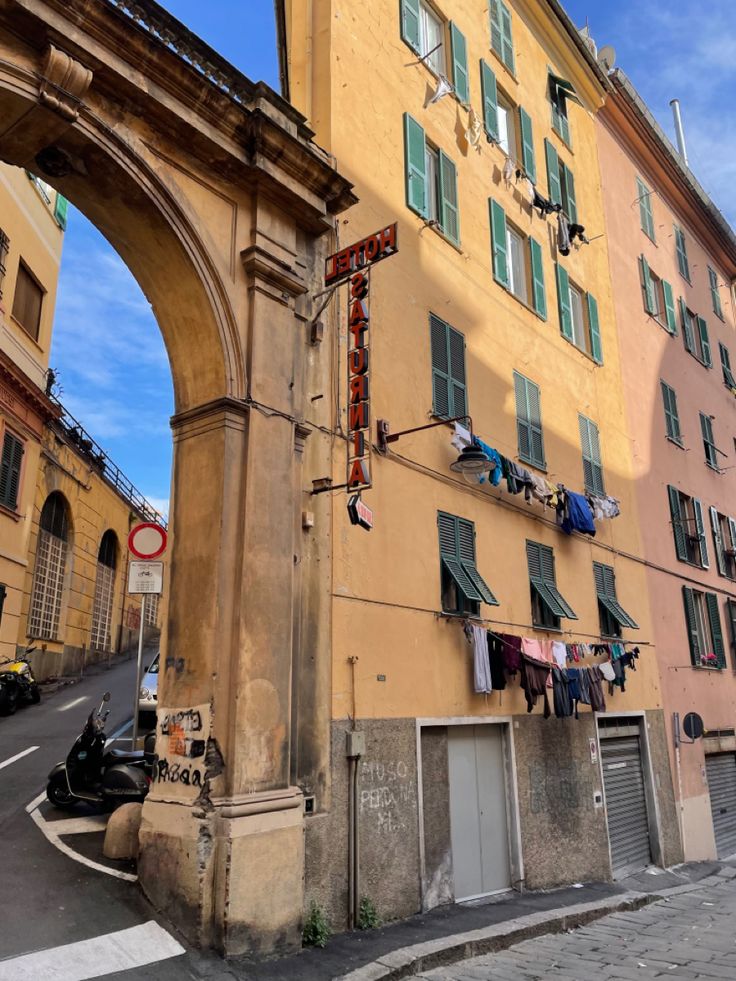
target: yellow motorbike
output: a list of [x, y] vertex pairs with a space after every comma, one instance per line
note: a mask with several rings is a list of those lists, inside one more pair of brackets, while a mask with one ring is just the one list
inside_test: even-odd
[[28, 659], [35, 648], [31, 647], [26, 649], [23, 655], [0, 663], [0, 714], [9, 715], [15, 712], [19, 704], [36, 704], [40, 702], [41, 698], [40, 688], [34, 677], [31, 665]]

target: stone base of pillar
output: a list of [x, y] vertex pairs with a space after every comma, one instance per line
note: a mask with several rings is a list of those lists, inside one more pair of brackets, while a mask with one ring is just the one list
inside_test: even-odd
[[140, 835], [139, 878], [145, 893], [195, 947], [214, 947], [226, 956], [284, 953], [300, 949], [304, 894], [304, 842], [302, 793], [295, 787], [278, 791], [227, 798], [212, 798], [212, 809], [206, 812], [189, 804], [149, 800], [144, 804]]

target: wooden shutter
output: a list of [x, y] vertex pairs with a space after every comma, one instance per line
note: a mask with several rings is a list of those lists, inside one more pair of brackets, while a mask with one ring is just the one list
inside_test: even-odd
[[696, 530], [699, 540], [701, 563], [701, 567], [706, 569], [709, 568], [709, 561], [701, 501], [697, 499], [693, 499], [693, 507], [695, 518]]
[[573, 339], [572, 311], [570, 298], [569, 277], [565, 268], [560, 263], [556, 263], [556, 270], [557, 287], [558, 299], [558, 307], [561, 333], [569, 340]]
[[0, 460], [0, 503], [13, 510], [17, 508], [22, 460], [24, 452], [24, 443], [8, 431], [4, 433], [2, 456]]
[[442, 230], [455, 244], [459, 244], [459, 221], [456, 168], [453, 162], [441, 149], [438, 154], [439, 160], [440, 222]]
[[730, 364], [730, 355], [728, 350], [722, 342], [719, 342], [719, 351], [722, 368], [722, 371], [724, 383], [727, 387], [732, 388], [736, 387], [736, 382], [733, 375]]
[[578, 419], [582, 451], [585, 489], [590, 493], [603, 496], [605, 494], [600, 453], [599, 429], [591, 420], [579, 413]]
[[715, 270], [708, 266], [709, 281], [711, 293], [713, 309], [714, 313], [722, 320], [724, 319], [719, 291], [718, 276]]
[[491, 46], [511, 72], [515, 71], [514, 60], [511, 15], [509, 10], [501, 0], [490, 0], [491, 38]]
[[68, 202], [64, 196], [57, 192], [55, 204], [54, 216], [61, 229], [65, 230], [67, 226]]
[[453, 81], [455, 92], [459, 100], [466, 105], [469, 101], [469, 86], [467, 62], [467, 48], [465, 36], [459, 30], [455, 24], [450, 22], [450, 29]]
[[694, 665], [700, 664], [700, 657], [701, 653], [698, 635], [694, 596], [691, 588], [683, 586], [683, 595], [685, 611], [686, 624], [690, 649], [691, 661]]
[[732, 663], [736, 663], [736, 601], [730, 598], [726, 600], [726, 612], [729, 625], [730, 643], [732, 654]]
[[705, 593], [709, 621], [711, 637], [713, 644], [713, 653], [716, 654], [718, 667], [723, 669], [726, 665], [725, 658], [725, 648], [723, 639], [717, 595], [713, 593]]
[[496, 143], [499, 139], [497, 82], [495, 74], [482, 58], [480, 62], [484, 125], [487, 133]]
[[545, 138], [545, 154], [547, 167], [548, 187], [548, 194], [550, 199], [553, 203], [562, 205], [562, 193], [560, 179], [559, 157], [555, 148], [550, 141]]
[[682, 325], [684, 343], [686, 350], [690, 353], [695, 353], [695, 342], [690, 318], [684, 298], [680, 297], [678, 301], [680, 309], [680, 313]]
[[465, 364], [465, 339], [463, 334], [448, 325], [449, 362], [450, 402], [450, 417], [466, 416], [467, 411], [466, 371]]
[[666, 425], [666, 431], [668, 436], [679, 443], [681, 440], [681, 436], [675, 391], [662, 380], [661, 383]]
[[499, 0], [490, 0], [491, 47], [503, 61], [503, 38]]
[[593, 294], [587, 293], [588, 317], [588, 323], [590, 332], [591, 352], [593, 359], [599, 364], [603, 363], [601, 336], [597, 302]]
[[425, 141], [424, 131], [420, 124], [405, 112], [404, 117], [405, 154], [406, 190], [407, 206], [423, 217], [427, 218], [427, 207]]
[[670, 506], [672, 526], [677, 558], [683, 561], [687, 561], [686, 531], [684, 527], [679, 493], [676, 487], [668, 485], [668, 491]]
[[430, 315], [433, 404], [432, 409], [433, 415], [442, 418], [449, 418], [453, 416], [450, 410], [449, 344], [448, 337], [449, 325], [433, 314]]
[[646, 312], [652, 315], [656, 315], [658, 313], [656, 297], [654, 286], [650, 273], [650, 268], [646, 259], [642, 253], [639, 258], [640, 271], [644, 297], [644, 304]]
[[43, 296], [43, 291], [21, 260], [18, 268], [12, 313], [13, 317], [20, 323], [23, 328], [34, 340], [38, 340]]
[[698, 316], [697, 319], [698, 328], [700, 336], [702, 353], [702, 360], [704, 365], [708, 367], [712, 367], [712, 358], [708, 332], [707, 324], [704, 318]]
[[651, 199], [651, 193], [645, 184], [637, 176], [637, 196], [639, 200], [641, 225], [642, 229], [652, 241], [655, 241], [655, 235]]
[[529, 415], [527, 392], [527, 379], [514, 371], [514, 379], [518, 448], [519, 456], [523, 459], [528, 461], [531, 456], [531, 429]]
[[542, 249], [538, 242], [534, 238], [529, 236], [530, 262], [532, 276], [533, 294], [533, 303], [535, 311], [543, 320], [547, 320], [547, 311], [544, 279], [543, 260]]
[[576, 614], [559, 591], [556, 584], [554, 553], [552, 547], [539, 545], [539, 549], [542, 579], [545, 587], [543, 598], [547, 598], [548, 603], [556, 615], [571, 619], [578, 619]]
[[689, 263], [688, 263], [685, 240], [684, 234], [680, 228], [675, 225], [674, 227], [678, 265], [679, 271], [686, 280], [690, 283]]
[[716, 508], [711, 506], [709, 509], [715, 552], [717, 569], [721, 576], [726, 576], [726, 570], [725, 557], [723, 553], [723, 544], [720, 527], [719, 516]]
[[571, 223], [577, 223], [577, 214], [575, 190], [574, 176], [570, 170], [564, 163], [560, 162], [559, 169], [561, 173], [560, 180], [564, 180], [564, 194], [567, 217]]
[[465, 547], [467, 547], [468, 525], [470, 529], [470, 535], [474, 536], [473, 524], [443, 512], [438, 512], [438, 526], [441, 564], [449, 573], [459, 592], [469, 602], [480, 602], [482, 598], [473, 581], [466, 572], [465, 565], [461, 560], [461, 536], [465, 537]]
[[519, 113], [522, 150], [522, 161], [525, 172], [532, 182], [536, 184], [536, 166], [533, 141], [532, 121], [530, 116], [523, 107], [519, 106]]
[[489, 198], [490, 220], [491, 224], [494, 278], [504, 287], [509, 288], [509, 276], [506, 219], [503, 209], [495, 200]]
[[713, 468], [717, 468], [717, 455], [715, 449], [712, 424], [710, 417], [701, 412], [700, 415], [701, 428], [704, 444], [706, 462]]
[[417, 53], [420, 53], [420, 4], [419, 0], [401, 0], [401, 33], [402, 39], [408, 43]]
[[678, 331], [673, 292], [671, 284], [665, 280], [661, 280], [663, 294], [664, 298], [666, 322], [668, 331], [675, 337]]
[[458, 538], [459, 558], [463, 569], [484, 602], [489, 605], [500, 605], [478, 571], [477, 567], [475, 545], [475, 531], [474, 524], [466, 519], [458, 518]]
[[540, 390], [536, 384], [527, 379], [527, 399], [531, 439], [531, 449], [530, 458], [531, 462], [541, 468], [546, 467], [544, 448], [541, 415]]

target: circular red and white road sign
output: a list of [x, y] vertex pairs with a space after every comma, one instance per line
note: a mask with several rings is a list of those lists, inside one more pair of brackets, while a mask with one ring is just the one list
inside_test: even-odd
[[165, 550], [167, 545], [167, 531], [154, 522], [139, 523], [131, 529], [128, 538], [128, 548], [137, 558], [145, 560], [158, 558]]

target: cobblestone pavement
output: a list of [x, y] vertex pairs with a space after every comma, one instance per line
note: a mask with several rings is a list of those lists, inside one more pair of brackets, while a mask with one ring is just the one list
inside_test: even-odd
[[619, 912], [566, 934], [544, 936], [521, 943], [505, 951], [461, 962], [452, 966], [428, 971], [409, 980], [428, 979], [435, 981], [538, 981], [552, 979], [571, 981], [628, 981], [658, 978], [736, 980], [736, 879], [663, 900], [634, 912]]

